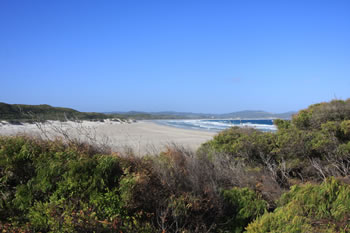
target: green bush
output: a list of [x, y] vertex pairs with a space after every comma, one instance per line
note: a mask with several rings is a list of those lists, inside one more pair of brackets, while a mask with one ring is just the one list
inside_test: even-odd
[[271, 133], [264, 133], [254, 129], [250, 128], [245, 128], [233, 127], [223, 131], [214, 137], [214, 139], [202, 145], [202, 148], [199, 149], [199, 153], [204, 154], [209, 154], [210, 157], [217, 152], [228, 154], [232, 155], [236, 160], [242, 160], [248, 163], [254, 164], [261, 163], [261, 154], [266, 155], [271, 153], [274, 147], [275, 143], [275, 134]]
[[350, 186], [340, 181], [333, 178], [329, 178], [320, 185], [309, 184], [293, 186], [290, 191], [282, 196], [279, 202], [279, 207], [272, 213], [267, 213], [260, 217], [246, 228], [248, 232], [336, 232], [348, 232], [350, 225], [349, 219], [350, 213]]
[[329, 121], [335, 121], [339, 122], [345, 120], [350, 120], [350, 99], [344, 100], [346, 101], [340, 100], [334, 100], [330, 102], [326, 103], [327, 102], [312, 105], [307, 109], [301, 111], [297, 114], [293, 116], [292, 123], [301, 129], [317, 129], [321, 127], [322, 123], [325, 123]]
[[151, 226], [146, 222], [139, 222], [140, 216], [123, 209], [123, 204], [126, 198], [126, 193], [133, 190], [125, 183], [129, 162], [113, 155], [105, 155], [95, 154], [88, 145], [65, 144], [59, 141], [43, 141], [25, 137], [0, 137], [0, 206], [0, 230], [4, 224], [10, 224], [13, 230], [17, 226], [28, 227], [34, 232], [43, 231], [59, 232], [96, 231], [111, 232], [117, 230], [138, 229], [150, 232]]

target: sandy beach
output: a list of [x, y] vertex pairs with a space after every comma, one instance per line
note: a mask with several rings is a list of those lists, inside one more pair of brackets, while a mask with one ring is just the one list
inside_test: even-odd
[[160, 125], [150, 121], [142, 121], [131, 123], [124, 123], [109, 121], [102, 122], [94, 122], [84, 121], [79, 123], [73, 122], [63, 122], [51, 121], [40, 125], [40, 130], [36, 124], [11, 125], [4, 122], [0, 123], [0, 135], [9, 135], [26, 134], [44, 137], [46, 133], [48, 137], [52, 138], [58, 135], [66, 134], [70, 137], [80, 138], [82, 140], [89, 141], [89, 140], [107, 144], [115, 151], [123, 151], [133, 149], [135, 154], [140, 155], [156, 153], [163, 150], [168, 146], [174, 144], [182, 146], [189, 149], [195, 150], [203, 143], [211, 139], [217, 133], [211, 132], [183, 129]]

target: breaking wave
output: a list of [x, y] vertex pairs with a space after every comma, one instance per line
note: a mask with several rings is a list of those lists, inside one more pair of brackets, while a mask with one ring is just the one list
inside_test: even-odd
[[273, 120], [268, 119], [254, 120], [216, 120], [218, 119], [213, 120], [208, 120], [156, 120], [155, 122], [159, 124], [180, 128], [189, 129], [203, 130], [212, 131], [218, 132], [234, 126], [243, 127], [249, 127], [254, 128], [261, 131], [268, 132], [273, 132], [277, 130], [276, 126], [273, 124]]

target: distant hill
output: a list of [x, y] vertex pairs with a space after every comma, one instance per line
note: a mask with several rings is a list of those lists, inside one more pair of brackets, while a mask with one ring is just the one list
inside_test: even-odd
[[0, 120], [10, 120], [8, 121], [15, 120], [23, 121], [40, 120], [64, 120], [69, 119], [94, 120], [105, 119], [113, 117], [115, 115], [108, 115], [101, 113], [94, 113], [80, 112], [76, 110], [70, 108], [54, 107], [45, 104], [39, 105], [10, 104], [0, 102]]
[[146, 116], [150, 118], [177, 119], [204, 119], [210, 118], [219, 119], [228, 118], [251, 119], [269, 119], [274, 118], [287, 119], [291, 119], [292, 115], [296, 113], [292, 111], [284, 113], [280, 113], [276, 114], [263, 111], [255, 110], [248, 110], [244, 111], [241, 111], [224, 114], [209, 114], [203, 113], [181, 112], [168, 111], [160, 112], [139, 112], [135, 111], [125, 112], [112, 112], [107, 114], [111, 114], [116, 113], [130, 117], [135, 117]]
[[192, 119], [203, 118], [198, 116], [198, 114], [183, 113], [171, 112], [144, 112], [134, 111], [131, 111], [127, 112], [106, 112], [105, 114], [111, 115], [116, 114], [121, 115], [127, 118], [138, 120], [147, 120], [166, 119]]

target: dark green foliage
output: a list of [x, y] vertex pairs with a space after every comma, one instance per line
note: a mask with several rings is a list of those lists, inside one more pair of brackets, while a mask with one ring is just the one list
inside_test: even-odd
[[275, 119], [274, 122], [275, 125], [277, 126], [278, 130], [289, 129], [287, 128], [291, 127], [291, 122], [289, 120]]
[[230, 227], [232, 232], [242, 232], [245, 226], [257, 217], [263, 214], [267, 209], [267, 205], [266, 201], [265, 201], [260, 198], [258, 198], [257, 194], [253, 191], [247, 188], [231, 188], [233, 189], [223, 191], [223, 195], [224, 199], [228, 202], [228, 206], [234, 214], [230, 215], [235, 217], [230, 219], [231, 225]]
[[345, 120], [341, 122], [340, 126], [340, 130], [342, 134], [344, 140], [350, 140], [350, 120]]

